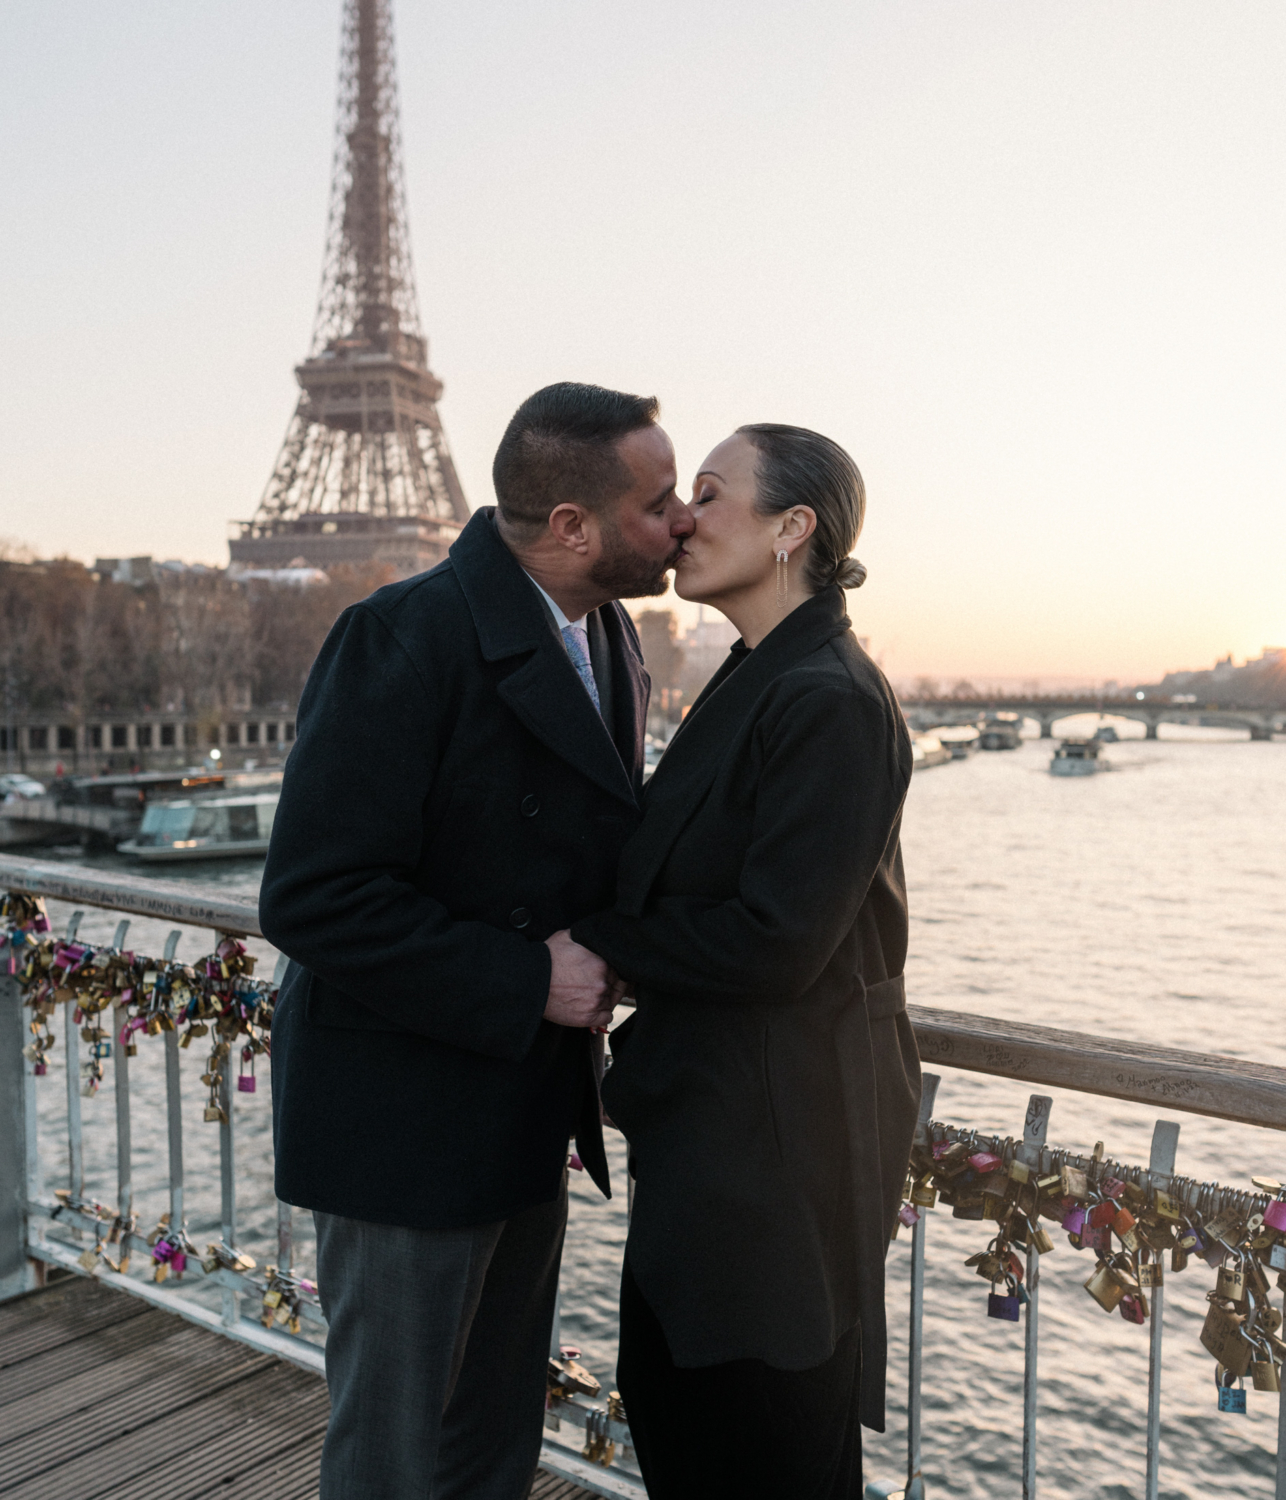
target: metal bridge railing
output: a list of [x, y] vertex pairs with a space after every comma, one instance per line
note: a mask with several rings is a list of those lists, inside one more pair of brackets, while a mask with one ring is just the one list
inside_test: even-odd
[[[220, 1255], [188, 1260], [183, 1277], [156, 1283], [123, 1273], [96, 1251], [116, 1232], [112, 1248], [152, 1261], [153, 1246], [133, 1229], [132, 1130], [128, 1049], [113, 1045], [117, 1203], [112, 1209], [85, 1199], [83, 1125], [72, 1005], [66, 1004], [68, 1183], [58, 1193], [47, 1192], [39, 1139], [35, 1067], [23, 1055], [31, 1015], [0, 947], [0, 1301], [38, 1285], [41, 1264], [96, 1276], [106, 1284], [318, 1373], [325, 1369], [322, 1348], [302, 1332], [306, 1323], [318, 1339], [326, 1326], [313, 1288], [293, 1277], [298, 1333], [242, 1315], [243, 1298], [262, 1304], [269, 1281], [238, 1263], [235, 1048], [223, 1056], [219, 1081]], [[1286, 1130], [1286, 1069], [912, 1005], [908, 1010], [923, 1058], [950, 1067]], [[229, 936], [261, 936], [255, 904], [198, 886], [0, 857], [0, 889], [171, 921]], [[629, 1464], [629, 1428], [613, 1405], [567, 1387], [552, 1398], [541, 1464], [601, 1495], [642, 1497], [643, 1485]], [[1050, 1099], [1033, 1094], [1021, 1142], [984, 1137], [931, 1121], [938, 1078], [926, 1073], [917, 1151], [966, 1137], [974, 1147], [1043, 1174], [1090, 1166], [1086, 1159], [1046, 1145]], [[924, 1282], [928, 1213], [920, 1212], [911, 1232], [907, 1480], [867, 1486], [868, 1499], [923, 1500], [921, 1448]], [[1175, 1125], [1159, 1121], [1147, 1169], [1109, 1164], [1132, 1181], [1167, 1193], [1182, 1204], [1214, 1213], [1225, 1200], [1245, 1206], [1246, 1196], [1174, 1176]], [[1023, 1500], [1037, 1494], [1037, 1370], [1039, 1331], [1039, 1250], [1027, 1245], [1023, 1467]], [[185, 1186], [178, 1034], [164, 1033], [170, 1227], [178, 1233], [184, 1226]], [[1156, 1500], [1159, 1458], [1163, 1290], [1152, 1290], [1145, 1495]], [[277, 1204], [277, 1275], [292, 1281], [292, 1209]], [[216, 1313], [183, 1290], [188, 1275], [221, 1289], [221, 1311]], [[1286, 1500], [1286, 1407], [1281, 1405], [1275, 1497]], [[564, 1421], [585, 1430], [585, 1447], [570, 1446], [559, 1436]], [[123, 948], [129, 923], [121, 921], [111, 947]], [[163, 958], [173, 958], [181, 932], [173, 931]], [[77, 910], [64, 934], [73, 938], [81, 915]], [[557, 1357], [559, 1337], [556, 1320], [550, 1353]]]

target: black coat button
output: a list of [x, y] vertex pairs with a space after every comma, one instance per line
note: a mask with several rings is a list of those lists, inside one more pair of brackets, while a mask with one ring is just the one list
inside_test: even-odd
[[520, 807], [521, 814], [528, 819], [536, 816], [540, 808], [539, 799], [533, 794], [529, 794], [522, 801]]
[[515, 928], [520, 929], [524, 928], [529, 925], [531, 918], [530, 912], [525, 907], [520, 907], [511, 911], [509, 920]]

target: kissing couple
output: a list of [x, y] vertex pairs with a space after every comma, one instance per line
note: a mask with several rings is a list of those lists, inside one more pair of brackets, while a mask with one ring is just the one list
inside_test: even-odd
[[[744, 425], [710, 451], [684, 504], [656, 400], [563, 382], [525, 400], [504, 432], [492, 468], [497, 505], [475, 513], [439, 567], [374, 593], [338, 618], [302, 695], [261, 894], [262, 931], [291, 961], [272, 1028], [277, 1196], [314, 1212], [331, 1413], [321, 1464], [321, 1500], [526, 1500], [541, 1449], [547, 1364], [567, 1210], [568, 1142], [608, 1196], [602, 1112], [625, 1134], [635, 1191], [620, 1291], [619, 1390], [652, 1500], [860, 1500], [861, 1424], [882, 1430], [885, 1364], [883, 1264], [905, 1178], [919, 1100], [919, 1061], [905, 1010], [906, 900], [898, 827], [913, 763], [908, 733], [890, 686], [852, 634], [843, 594], [866, 576], [850, 554], [864, 522], [864, 482], [848, 453], [818, 432], [774, 423]], [[645, 787], [643, 745], [649, 682], [625, 600], [664, 594], [670, 569], [678, 596], [722, 610], [742, 637], [691, 707]], [[602, 1032], [627, 994], [636, 1009], [611, 1035], [612, 1066], [603, 1074]]]

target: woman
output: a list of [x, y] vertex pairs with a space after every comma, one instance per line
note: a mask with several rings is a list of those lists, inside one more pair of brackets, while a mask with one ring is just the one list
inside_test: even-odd
[[862, 525], [865, 493], [858, 469], [840, 446], [805, 429], [763, 423], [742, 428], [712, 451], [694, 482], [695, 529], [675, 569], [679, 596], [718, 607], [742, 637], [692, 708], [649, 784], [645, 820], [623, 853], [616, 908], [573, 926], [573, 938], [602, 955], [636, 989], [637, 1011], [612, 1037], [613, 1064], [603, 1084], [604, 1107], [628, 1138], [636, 1188], [622, 1283], [618, 1380], [652, 1500], [702, 1497], [858, 1500], [861, 1421], [882, 1431], [884, 1367], [883, 1262], [903, 1184], [919, 1099], [919, 1063], [903, 1000], [907, 921], [898, 824], [912, 765], [909, 737], [890, 687], [850, 632], [842, 589], [862, 583], [866, 569], [848, 556]]

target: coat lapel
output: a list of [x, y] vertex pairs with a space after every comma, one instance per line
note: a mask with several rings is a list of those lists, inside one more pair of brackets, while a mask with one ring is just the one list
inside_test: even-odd
[[[515, 666], [496, 684], [502, 699], [534, 736], [599, 787], [633, 806], [637, 796], [631, 778], [562, 645], [546, 621], [537, 592], [495, 530], [493, 508], [477, 511], [450, 550], [451, 561], [472, 615], [483, 657], [492, 663], [515, 659]], [[619, 673], [614, 670], [614, 706], [633, 723], [638, 717], [632, 695], [647, 691], [632, 679], [641, 671], [622, 650]], [[619, 636], [623, 628], [612, 612], [621, 609], [615, 604], [604, 611], [610, 633]]]
[[724, 761], [729, 744], [772, 680], [849, 627], [841, 589], [826, 589], [796, 609], [751, 652], [736, 648], [700, 695], [670, 743], [645, 792], [645, 820], [623, 853], [619, 884], [618, 909], [628, 915], [640, 915], [654, 880], [673, 844], [698, 807]]
[[616, 747], [634, 787], [636, 798], [641, 794], [647, 709], [651, 683], [644, 666], [641, 650], [633, 623], [623, 606], [613, 602], [599, 611], [608, 640], [612, 666], [612, 700]]

